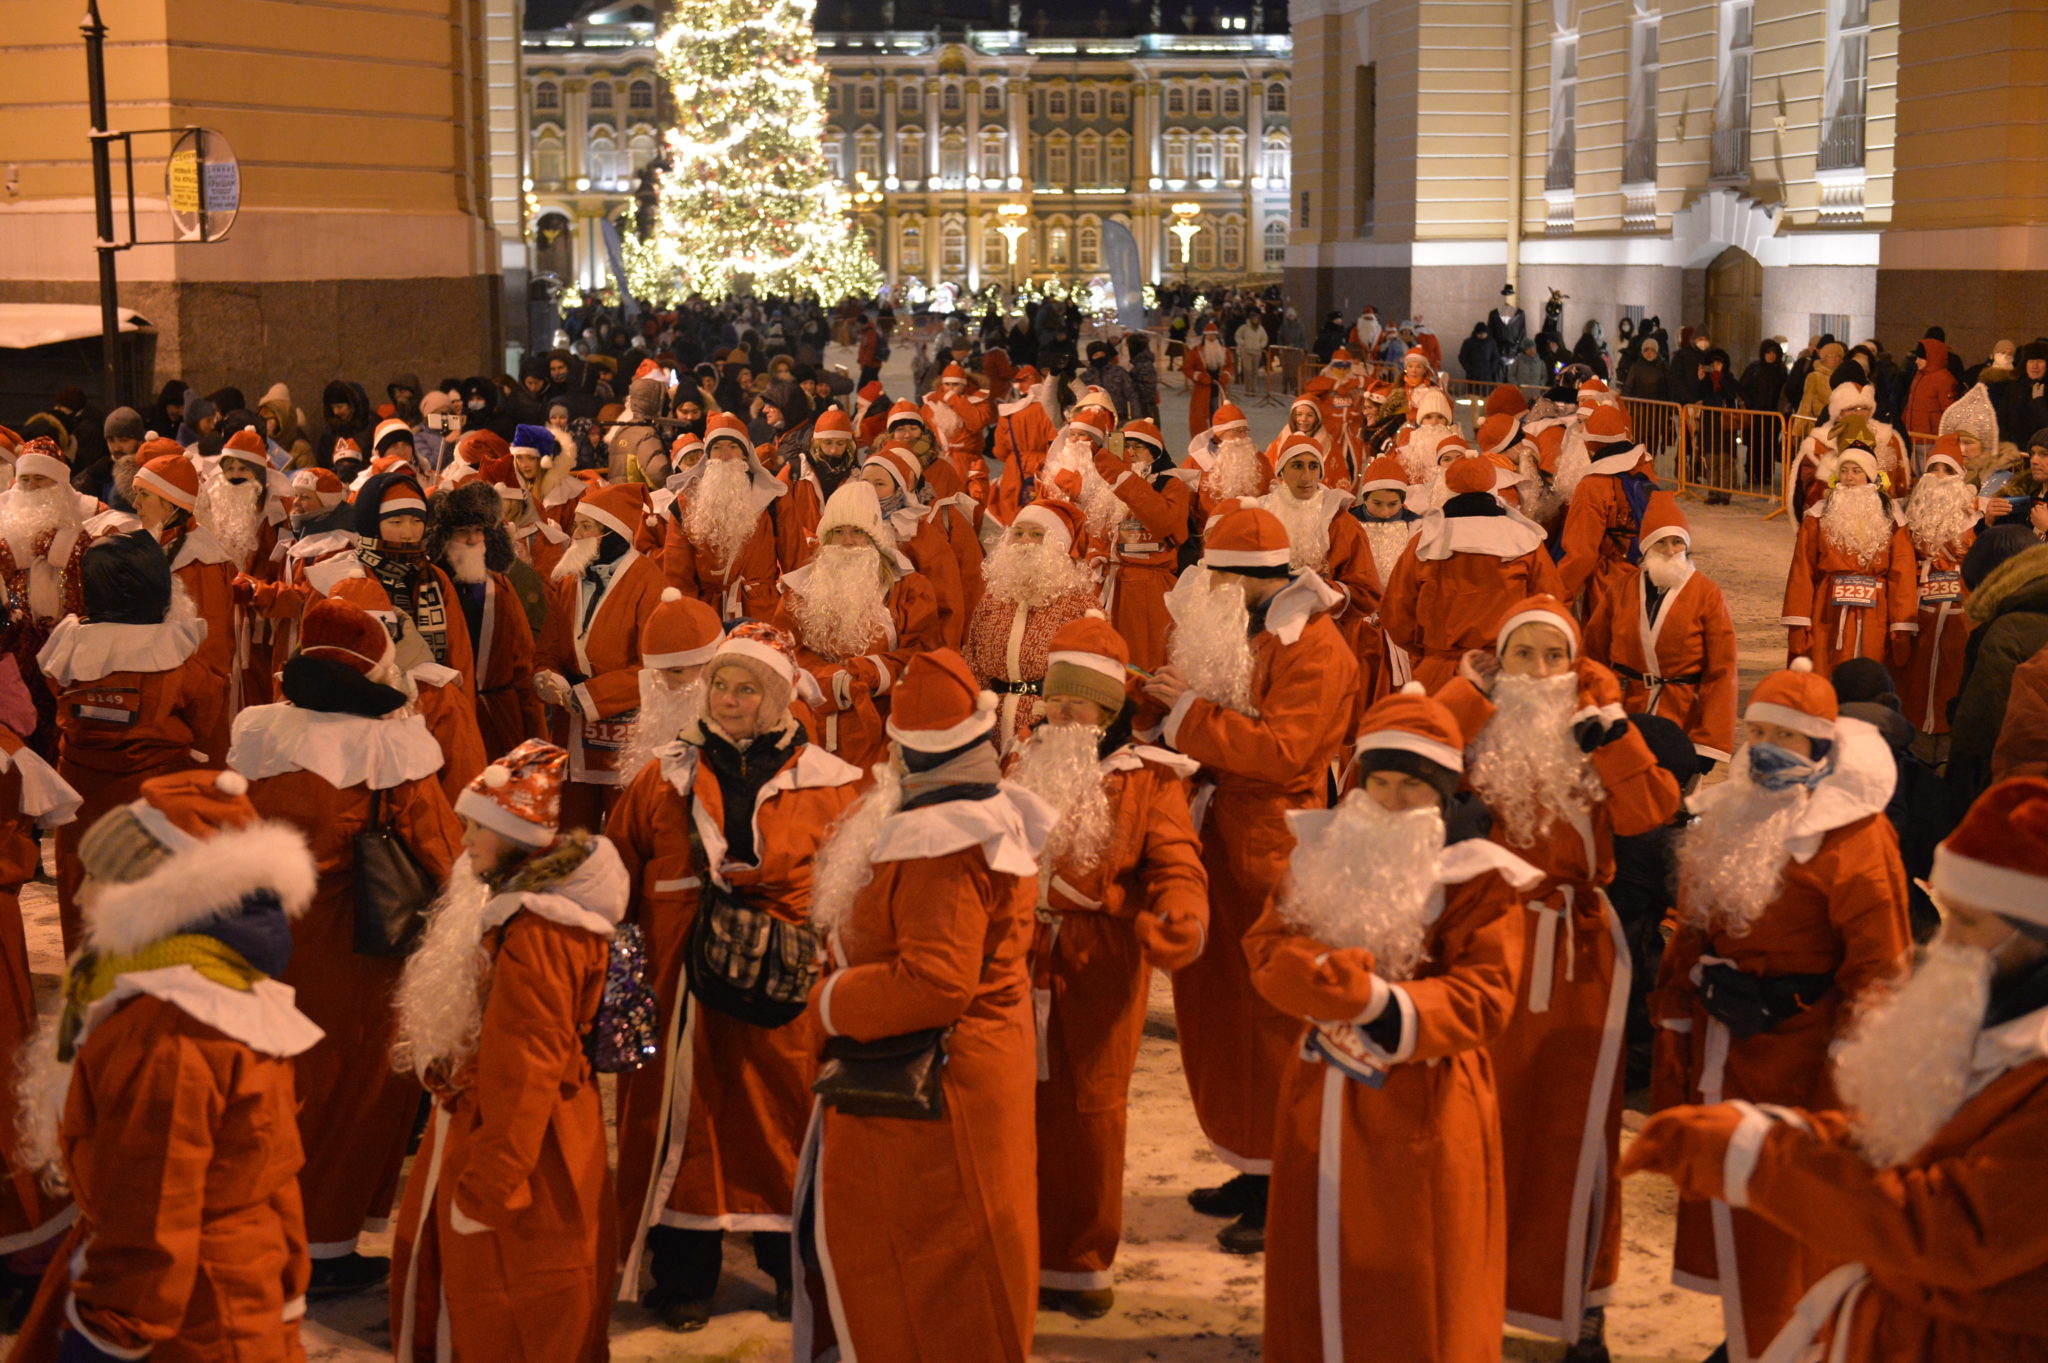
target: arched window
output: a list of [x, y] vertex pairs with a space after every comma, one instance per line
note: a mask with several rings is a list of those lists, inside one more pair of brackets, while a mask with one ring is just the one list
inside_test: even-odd
[[1265, 266], [1270, 270], [1284, 266], [1287, 242], [1287, 230], [1285, 219], [1270, 219], [1263, 229], [1263, 250]]
[[870, 82], [862, 82], [856, 88], [856, 108], [860, 114], [871, 115], [877, 111], [878, 99], [875, 86]]
[[1188, 177], [1188, 139], [1184, 132], [1175, 131], [1167, 134], [1165, 139], [1166, 159], [1166, 178], [1173, 181], [1185, 181]]
[[1185, 115], [1187, 108], [1187, 99], [1184, 87], [1176, 84], [1169, 87], [1167, 93], [1167, 111], [1169, 115], [1178, 116]]
[[1242, 93], [1241, 88], [1233, 84], [1225, 87], [1222, 93], [1222, 111], [1225, 116], [1240, 116], [1242, 112]]
[[915, 79], [907, 80], [899, 87], [898, 113], [907, 114], [914, 114], [920, 111], [920, 89]]
[[1098, 134], [1091, 130], [1083, 133], [1077, 141], [1077, 168], [1076, 183], [1081, 186], [1094, 187], [1102, 184], [1101, 140]]
[[589, 107], [593, 110], [610, 110], [613, 106], [613, 86], [607, 81], [596, 81], [591, 84], [589, 91]]
[[573, 234], [568, 218], [560, 212], [549, 212], [539, 218], [533, 229], [534, 257], [533, 267], [537, 274], [551, 275], [562, 281], [573, 281]]
[[941, 140], [941, 154], [940, 177], [950, 182], [962, 181], [966, 174], [966, 147], [964, 135], [955, 129], [944, 134]]
[[1212, 116], [1215, 111], [1215, 93], [1212, 87], [1203, 84], [1196, 89], [1194, 101], [1194, 109], [1196, 116]]
[[629, 86], [629, 109], [634, 112], [651, 112], [655, 106], [653, 83], [646, 80], [634, 80]]
[[1283, 184], [1290, 178], [1289, 155], [1289, 144], [1286, 136], [1279, 134], [1270, 134], [1263, 140], [1261, 174], [1271, 187]]
[[559, 137], [550, 132], [537, 140], [534, 148], [533, 177], [538, 185], [557, 185], [563, 180], [565, 172], [564, 145]]
[[1046, 260], [1049, 267], [1056, 269], [1066, 269], [1071, 263], [1071, 231], [1064, 219], [1055, 219], [1047, 224], [1045, 231], [1046, 237]]
[[1222, 268], [1226, 270], [1240, 270], [1243, 266], [1243, 226], [1241, 221], [1233, 217], [1225, 220], [1220, 229], [1221, 243], [1220, 251]]
[[844, 163], [844, 142], [839, 136], [829, 136], [822, 142], [822, 153], [829, 173], [835, 178], [846, 178]]
[[1091, 119], [1098, 117], [1099, 106], [1099, 93], [1093, 86], [1085, 86], [1077, 94], [1077, 113], [1080, 118]]
[[1194, 179], [1198, 181], [1217, 179], [1217, 150], [1215, 140], [1211, 137], [1204, 135], [1194, 142], [1192, 170]]
[[956, 83], [949, 83], [944, 86], [942, 96], [942, 114], [957, 115], [962, 112], [963, 100], [961, 86]]
[[1270, 114], [1285, 114], [1288, 110], [1288, 98], [1286, 85], [1279, 81], [1272, 81], [1265, 88], [1265, 111]]
[[981, 267], [986, 272], [1001, 272], [1007, 268], [1007, 242], [994, 226], [985, 226], [982, 233], [981, 250]]
[[1129, 93], [1124, 87], [1114, 87], [1108, 93], [1108, 114], [1111, 119], [1120, 120], [1129, 118]]
[[[652, 133], [642, 130], [634, 133], [629, 143], [630, 175], [637, 177], [654, 160], [658, 152], [659, 142]], [[838, 163], [837, 157], [838, 149], [835, 141], [831, 146], [836, 174]]]
[[554, 111], [560, 109], [560, 87], [553, 81], [541, 81], [534, 87], [534, 110]]
[[1093, 271], [1101, 268], [1102, 234], [1099, 222], [1092, 218], [1082, 218], [1079, 223], [1076, 234], [1076, 255], [1078, 268], [1084, 271]]
[[980, 135], [979, 160], [980, 165], [979, 174], [984, 181], [996, 181], [1006, 177], [1006, 153], [1005, 134], [1001, 128], [985, 128]]
[[927, 176], [926, 155], [926, 141], [923, 131], [919, 129], [909, 129], [899, 133], [898, 160], [897, 174], [905, 179], [921, 180]]
[[1048, 93], [1048, 117], [1056, 119], [1065, 119], [1068, 115], [1068, 91], [1064, 84], [1052, 86]]
[[1107, 153], [1106, 183], [1117, 188], [1128, 188], [1131, 174], [1131, 143], [1128, 134], [1119, 129], [1108, 138]]
[[924, 269], [923, 258], [922, 233], [920, 227], [913, 225], [904, 225], [901, 230], [899, 240], [901, 265], [904, 270], [914, 272]]
[[993, 81], [984, 81], [982, 88], [982, 97], [981, 106], [983, 111], [989, 113], [999, 113], [1003, 110], [1004, 94], [1003, 86]]
[[1243, 180], [1245, 174], [1244, 165], [1244, 139], [1241, 132], [1234, 130], [1225, 136], [1222, 151], [1222, 178], [1227, 182], [1235, 183]]
[[621, 178], [615, 141], [608, 133], [601, 133], [592, 137], [589, 144], [589, 177], [594, 184], [602, 186]]
[[942, 253], [941, 272], [948, 275], [964, 274], [966, 267], [966, 237], [964, 224], [958, 217], [950, 217], [943, 222], [941, 229]]
[[1213, 230], [1199, 232], [1192, 242], [1195, 268], [1203, 270], [1214, 270], [1217, 232]]
[[856, 136], [856, 157], [855, 174], [873, 178], [880, 178], [880, 137], [871, 130], [864, 130]]

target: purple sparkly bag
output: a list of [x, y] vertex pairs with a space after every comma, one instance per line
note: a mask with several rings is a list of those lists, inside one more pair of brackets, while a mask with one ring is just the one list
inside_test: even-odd
[[644, 941], [641, 929], [635, 924], [620, 924], [615, 931], [609, 946], [603, 991], [597, 1014], [585, 1039], [585, 1049], [595, 1072], [616, 1074], [637, 1071], [658, 1053], [658, 1004], [649, 982]]

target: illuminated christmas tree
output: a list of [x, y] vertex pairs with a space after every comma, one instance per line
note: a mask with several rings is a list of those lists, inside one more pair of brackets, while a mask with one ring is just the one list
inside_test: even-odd
[[863, 237], [850, 223], [844, 198], [823, 156], [825, 71], [816, 54], [813, 24], [815, 0], [676, 0], [658, 45], [660, 66], [673, 91], [678, 123], [667, 135], [668, 167], [658, 178], [658, 198], [645, 235], [625, 242], [629, 284], [640, 298], [663, 303], [696, 293], [713, 300], [731, 295], [745, 276], [756, 292], [837, 299], [873, 293], [882, 279]]

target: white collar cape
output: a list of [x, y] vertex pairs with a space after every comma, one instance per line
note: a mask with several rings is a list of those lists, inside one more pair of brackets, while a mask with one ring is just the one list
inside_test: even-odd
[[194, 654], [208, 632], [204, 620], [177, 615], [155, 624], [88, 623], [71, 614], [57, 624], [36, 660], [44, 673], [60, 686], [94, 682], [115, 672], [160, 673], [174, 670]]
[[33, 820], [38, 828], [49, 829], [73, 822], [83, 797], [60, 777], [42, 757], [24, 745], [11, 753], [0, 748], [0, 775], [11, 770], [19, 773], [21, 786], [20, 813]]
[[162, 1000], [256, 1052], [280, 1058], [290, 1058], [309, 1050], [324, 1038], [326, 1033], [295, 1007], [295, 989], [271, 979], [260, 979], [244, 992], [202, 977], [190, 964], [117, 975], [113, 988], [88, 1008], [76, 1044], [81, 1046], [92, 1030], [130, 998], [146, 995]]
[[211, 531], [204, 526], [193, 525], [183, 537], [171, 566], [174, 572], [190, 565], [211, 565], [231, 562], [230, 556]]
[[562, 925], [610, 938], [623, 918], [631, 889], [631, 878], [613, 844], [603, 836], [594, 837], [592, 853], [570, 874], [547, 890], [506, 892], [493, 896], [484, 907], [483, 924], [485, 932], [498, 927], [523, 910]]
[[379, 717], [316, 711], [281, 702], [245, 708], [234, 721], [227, 765], [251, 781], [301, 770], [312, 773], [340, 790], [361, 786], [382, 791], [438, 772], [444, 758], [423, 717], [416, 713], [400, 713]]
[[[1828, 833], [1886, 809], [1897, 782], [1897, 767], [1890, 747], [1875, 726], [1854, 718], [1840, 717], [1836, 721], [1832, 768], [1810, 793], [1801, 812], [1791, 825], [1786, 841], [1792, 860], [1804, 864], [1819, 852]], [[1732, 779], [1707, 788], [1690, 797], [1689, 806], [1695, 813], [1703, 812], [1738, 787]]]
[[995, 796], [978, 800], [955, 800], [895, 813], [883, 822], [869, 859], [875, 863], [935, 858], [978, 846], [991, 870], [1023, 878], [1037, 875], [1038, 858], [1058, 814], [1048, 803], [1018, 784], [1004, 781]]
[[1511, 506], [1505, 516], [1471, 516], [1447, 517], [1441, 509], [1432, 510], [1420, 518], [1415, 540], [1417, 559], [1424, 561], [1441, 561], [1459, 553], [1491, 555], [1504, 561], [1520, 558], [1544, 546], [1547, 536], [1543, 528]]
[[1171, 750], [1144, 743], [1129, 743], [1102, 759], [1099, 765], [1103, 771], [1114, 772], [1138, 769], [1148, 764], [1157, 766], [1182, 779], [1192, 778], [1200, 769], [1200, 763]]

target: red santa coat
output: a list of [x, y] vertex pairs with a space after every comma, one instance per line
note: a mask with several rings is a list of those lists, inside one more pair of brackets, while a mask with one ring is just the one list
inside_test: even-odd
[[1381, 619], [1386, 640], [1409, 654], [1413, 677], [1434, 693], [1456, 676], [1458, 662], [1468, 650], [1489, 647], [1504, 611], [1516, 601], [1543, 594], [1564, 596], [1564, 588], [1537, 526], [1515, 517], [1445, 517], [1434, 511], [1421, 519], [1416, 535], [1402, 551], [1382, 598]]
[[[1905, 879], [1895, 833], [1881, 811], [1891, 789], [1892, 756], [1882, 737], [1858, 720], [1837, 720], [1836, 773], [1825, 780], [1788, 836], [1791, 854], [1772, 899], [1757, 920], [1741, 935], [1684, 922], [1666, 950], [1649, 1010], [1660, 1028], [1651, 1107], [1729, 1099], [1815, 1108], [1836, 1106], [1828, 1073], [1828, 1050], [1864, 992], [1895, 973], [1911, 946]], [[1732, 1360], [1756, 1359], [1789, 1318], [1802, 1292], [1830, 1266], [1754, 1214], [1722, 1203], [1684, 1200], [1680, 1203], [1673, 1277], [1679, 1285], [1721, 1294]], [[1808, 1008], [1769, 1031], [1738, 1041], [1699, 1001], [1694, 968], [1710, 955], [1761, 976], [1833, 972], [1835, 986]], [[1681, 880], [1679, 905], [1684, 913], [1687, 889]]]
[[993, 490], [988, 510], [1005, 526], [1013, 521], [1017, 512], [1032, 499], [1030, 485], [1038, 476], [1056, 433], [1055, 423], [1043, 404], [1032, 396], [999, 405], [992, 431], [991, 455], [1002, 464], [1000, 481]]
[[[72, 821], [80, 797], [12, 731], [0, 727], [0, 1080], [8, 1093], [16, 1093], [16, 1058], [23, 1043], [37, 1032], [37, 1004], [18, 893], [41, 866], [40, 832]], [[10, 1178], [0, 1197], [0, 1254], [11, 1254], [40, 1245], [62, 1232], [76, 1214], [69, 1196], [51, 1193], [17, 1164], [18, 1138], [14, 1122], [0, 1126], [0, 1157], [5, 1159]]]
[[[483, 948], [489, 954], [489, 990], [474, 1058], [450, 1082], [437, 1085], [434, 1115], [406, 1191], [394, 1245], [391, 1312], [396, 1358], [406, 1363], [448, 1363], [475, 1358], [525, 1363], [595, 1363], [608, 1357], [607, 1329], [616, 1265], [616, 1222], [600, 1096], [583, 1044], [603, 993], [609, 938], [626, 905], [627, 873], [608, 841], [596, 838], [587, 857], [564, 875], [530, 870], [485, 907]], [[439, 1332], [447, 1331], [450, 1348], [439, 1348]]]
[[166, 546], [175, 580], [192, 604], [193, 611], [207, 629], [197, 655], [203, 664], [218, 680], [224, 699], [209, 730], [200, 735], [196, 746], [217, 759], [225, 752], [233, 717], [242, 704], [239, 685], [237, 612], [233, 588], [235, 569], [228, 555], [210, 532], [194, 524], [172, 545]]
[[1189, 423], [1191, 436], [1199, 436], [1209, 430], [1213, 422], [1215, 409], [1220, 403], [1222, 390], [1234, 377], [1233, 351], [1226, 344], [1220, 347], [1221, 363], [1215, 370], [1210, 369], [1204, 358], [1200, 341], [1190, 341], [1185, 348], [1182, 365], [1189, 387]]
[[[810, 1089], [823, 1039], [810, 1012], [777, 1029], [759, 1027], [695, 1003], [685, 1010], [670, 1007], [661, 1060], [634, 1073], [634, 1105], [641, 1108], [658, 1087], [666, 1101], [659, 1109], [621, 1121], [620, 1222], [630, 1236], [621, 1296], [637, 1297], [639, 1247], [647, 1229], [658, 1224], [688, 1229], [787, 1232], [791, 1226], [799, 1154], [813, 1103]], [[726, 802], [716, 774], [694, 746], [649, 764], [633, 781], [607, 826], [634, 881], [630, 911], [644, 923], [658, 913], [669, 919], [660, 925], [663, 993], [678, 1001], [687, 987], [681, 968], [690, 929], [647, 895], [647, 869], [664, 858], [663, 833], [681, 827], [681, 808], [702, 855], [691, 867], [720, 888], [788, 923], [808, 919], [813, 859], [837, 819], [856, 798], [863, 771], [806, 742], [786, 748], [781, 767], [757, 793], [752, 820], [756, 859], [752, 864], [730, 861], [725, 835]], [[630, 1161], [639, 1201], [627, 1201], [627, 1130], [636, 1142], [653, 1137]]]
[[[1559, 540], [1563, 555], [1557, 565], [1564, 591], [1561, 599], [1574, 604], [1581, 619], [1588, 619], [1597, 612], [1604, 596], [1618, 588], [1632, 567], [1630, 556], [1639, 527], [1628, 498], [1622, 475], [1633, 472], [1655, 477], [1648, 457], [1632, 462], [1627, 455], [1596, 459], [1570, 496]], [[1513, 465], [1505, 470], [1513, 477]]]
[[810, 571], [809, 565], [784, 575], [785, 594], [778, 603], [773, 623], [799, 640], [799, 661], [818, 683], [823, 699], [811, 708], [821, 721], [821, 731], [811, 737], [819, 746], [864, 772], [887, 756], [888, 743], [882, 706], [912, 656], [943, 646], [934, 592], [922, 574], [904, 570], [891, 585], [886, 600], [888, 615], [882, 634], [871, 642], [870, 652], [845, 659], [832, 659], [802, 644], [791, 594], [802, 593]]
[[1194, 481], [1172, 468], [1143, 477], [1102, 449], [1095, 456], [1096, 468], [1131, 514], [1115, 534], [1097, 542], [1093, 552], [1104, 561], [1102, 599], [1105, 615], [1129, 647], [1132, 666], [1154, 672], [1166, 662], [1169, 617], [1164, 600], [1180, 574], [1180, 548], [1187, 540]]
[[494, 761], [526, 739], [545, 733], [545, 711], [532, 684], [536, 640], [523, 605], [505, 573], [492, 572], [485, 577], [481, 628], [475, 649], [479, 664], [477, 676], [477, 720], [486, 761]]
[[[947, 647], [957, 647], [964, 636], [970, 612], [967, 585], [961, 574], [961, 559], [946, 529], [957, 522], [963, 535], [971, 535], [955, 508], [930, 509], [916, 503], [910, 503], [887, 518], [900, 552], [931, 587], [940, 638]], [[973, 545], [973, 599], [978, 603], [981, 591], [979, 542]]]
[[[924, 469], [925, 500], [956, 560], [963, 604], [962, 625], [981, 599], [983, 551], [979, 536], [985, 508], [974, 499], [958, 471], [946, 459], [936, 459]], [[905, 538], [899, 529], [899, 541]], [[920, 563], [920, 570], [930, 572]]]
[[422, 718], [407, 711], [384, 718], [318, 712], [280, 703], [246, 709], [237, 719], [228, 764], [249, 779], [248, 797], [262, 815], [302, 831], [318, 868], [318, 888], [311, 907], [293, 926], [293, 960], [280, 979], [298, 991], [298, 1007], [326, 1033], [326, 1041], [294, 1058], [300, 1139], [306, 1157], [300, 1176], [309, 1251], [316, 1260], [352, 1253], [367, 1223], [388, 1220], [419, 1101], [418, 1083], [393, 1072], [389, 1058], [396, 1021], [392, 998], [404, 961], [355, 952], [355, 838], [371, 825], [392, 828], [430, 879], [441, 884], [460, 855], [461, 828], [436, 777], [442, 757]]
[[1007, 752], [1036, 720], [1052, 640], [1061, 628], [1097, 608], [1098, 598], [1089, 590], [1075, 590], [1028, 609], [990, 595], [983, 598], [973, 617], [961, 653], [979, 684], [996, 692], [1000, 700], [997, 736], [1000, 747]]
[[744, 617], [765, 620], [773, 614], [779, 573], [806, 558], [805, 529], [794, 514], [785, 514], [788, 488], [764, 473], [756, 476], [756, 486], [772, 488], [773, 492], [758, 492], [759, 516], [752, 533], [728, 563], [718, 564], [692, 540], [687, 528], [688, 491], [678, 493], [670, 513], [673, 521], [660, 549], [660, 567], [669, 584], [711, 606], [727, 621]]
[[1702, 758], [1726, 762], [1733, 753], [1738, 689], [1736, 640], [1726, 600], [1716, 583], [1695, 568], [1679, 588], [1664, 593], [1653, 619], [1647, 609], [1646, 581], [1639, 567], [1631, 570], [1603, 600], [1584, 628], [1584, 654], [1613, 668], [1622, 681], [1624, 707], [1631, 713], [1658, 714], [1683, 728]]
[[1257, 995], [1252, 984], [1241, 941], [1274, 897], [1296, 840], [1285, 819], [1288, 811], [1321, 808], [1326, 802], [1327, 768], [1346, 742], [1357, 678], [1353, 651], [1326, 613], [1336, 594], [1311, 575], [1303, 575], [1271, 599], [1264, 628], [1253, 641], [1252, 714], [1243, 714], [1187, 691], [1167, 714], [1161, 731], [1167, 744], [1204, 765], [1207, 799], [1198, 790], [1196, 823], [1209, 882], [1211, 948], [1174, 978], [1174, 1000], [1183, 1065], [1202, 1130], [1221, 1159], [1242, 1172], [1270, 1173], [1274, 1115], [1299, 1029]]
[[943, 1116], [933, 1121], [854, 1117], [819, 1104], [807, 1135], [798, 1204], [807, 1207], [821, 1273], [813, 1278], [797, 1255], [792, 1358], [817, 1363], [837, 1344], [846, 1358], [1022, 1363], [1029, 1358], [1036, 1311], [1032, 1009], [1026, 956], [1032, 933], [1037, 858], [1052, 812], [1028, 793], [1008, 788], [986, 799], [949, 801], [894, 815], [884, 823], [871, 854], [874, 873], [831, 938], [843, 962], [812, 995], [812, 1014], [826, 1035], [871, 1040], [947, 1026]]
[[1817, 1256], [1844, 1266], [1817, 1283], [1781, 1339], [1786, 1348], [1812, 1340], [1834, 1357], [1915, 1363], [2035, 1363], [2048, 1356], [2048, 1199], [2041, 1164], [2048, 1147], [2048, 1060], [2040, 1052], [2043, 1018], [2038, 1011], [1987, 1030], [1979, 1044], [1998, 1058], [1972, 1074], [1972, 1095], [1920, 1152], [1896, 1167], [1876, 1168], [1850, 1144], [1846, 1119], [1839, 1113], [1803, 1113], [1793, 1122], [1768, 1123], [1741, 1196], [1749, 1212], [1800, 1238]]
[[[1792, 488], [1788, 495], [1788, 509], [1802, 511], [1823, 500], [1829, 489], [1827, 481], [1820, 476], [1822, 466], [1836, 454], [1836, 428], [1832, 422], [1814, 430], [1801, 444]], [[1896, 429], [1882, 422], [1868, 420], [1867, 425], [1881, 471], [1888, 480], [1890, 495], [1903, 499], [1909, 494], [1913, 479], [1905, 443]]]
[[212, 729], [225, 698], [221, 680], [198, 656], [204, 625], [183, 615], [156, 625], [91, 624], [71, 615], [59, 623], [39, 656], [44, 678], [56, 702], [60, 747], [57, 774], [82, 797], [77, 819], [56, 830], [56, 860], [60, 915], [66, 956], [78, 945], [80, 926], [77, 892], [84, 875], [77, 854], [79, 837], [106, 811], [137, 798], [144, 780], [211, 761], [196, 745]]
[[[1802, 518], [1787, 579], [1781, 622], [1793, 632], [1788, 656], [1808, 656], [1818, 674], [1827, 677], [1838, 662], [1861, 656], [1888, 664], [1891, 635], [1918, 631], [1917, 569], [1910, 535], [1903, 525], [1896, 526], [1888, 544], [1867, 561], [1831, 544], [1821, 528], [1827, 502], [1822, 499]], [[1802, 630], [1810, 639], [1804, 648], [1798, 646]]]
[[[1380, 1359], [1426, 1359], [1441, 1363], [1492, 1363], [1500, 1357], [1505, 1261], [1501, 1134], [1489, 1048], [1513, 1013], [1524, 926], [1514, 887], [1535, 873], [1488, 843], [1466, 842], [1446, 847], [1439, 861], [1441, 908], [1429, 928], [1426, 964], [1416, 978], [1389, 985], [1374, 975], [1372, 956], [1358, 947], [1338, 952], [1296, 931], [1270, 906], [1244, 938], [1254, 984], [1301, 1040], [1303, 1020], [1357, 1018], [1383, 989], [1401, 1018], [1400, 1044], [1382, 1057], [1390, 1069], [1378, 1090], [1356, 1082], [1297, 1043], [1285, 1062], [1268, 1200], [1264, 1358], [1273, 1363], [1360, 1363]], [[1308, 836], [1320, 812], [1296, 816], [1298, 833]]]
[[1114, 822], [1096, 864], [1084, 871], [1069, 857], [1056, 860], [1040, 878], [1040, 927], [1033, 947], [1033, 979], [1046, 1009], [1041, 1025], [1037, 1123], [1040, 1283], [1052, 1289], [1087, 1290], [1111, 1287], [1111, 1269], [1121, 1233], [1128, 1095], [1145, 1021], [1151, 968], [1181, 969], [1202, 953], [1208, 931], [1207, 879], [1188, 809], [1186, 782], [1198, 766], [1187, 758], [1147, 745], [1125, 745], [1101, 761]]
[[549, 707], [548, 720], [551, 738], [570, 753], [570, 783], [580, 786], [617, 786], [624, 778], [614, 769], [618, 753], [625, 746], [639, 703], [641, 630], [669, 583], [655, 559], [629, 548], [616, 562], [592, 609], [589, 582], [584, 576], [549, 581], [549, 611], [535, 657], [535, 670], [556, 672], [570, 684], [570, 707]]
[[[1358, 660], [1360, 684], [1354, 692], [1348, 734], [1357, 733], [1358, 723], [1369, 703], [1367, 682], [1383, 651], [1380, 623], [1382, 592], [1372, 549], [1359, 522], [1348, 513], [1352, 495], [1327, 487], [1320, 489], [1326, 521], [1329, 549], [1321, 563], [1314, 566], [1321, 579], [1341, 597], [1330, 613]], [[1277, 500], [1294, 494], [1278, 484], [1258, 503], [1270, 509]]]
[[987, 430], [996, 420], [995, 408], [984, 392], [949, 394], [941, 390], [926, 395], [923, 404], [925, 417], [935, 436], [942, 442], [944, 457], [960, 480], [963, 488], [978, 508], [985, 507], [990, 498], [990, 487], [984, 451]]
[[[1529, 914], [1516, 1010], [1493, 1049], [1500, 1104], [1508, 1207], [1508, 1320], [1519, 1328], [1575, 1341], [1586, 1309], [1604, 1304], [1619, 1274], [1621, 1242], [1619, 1147], [1624, 1078], [1623, 1041], [1632, 970], [1624, 928], [1603, 891], [1614, 875], [1613, 837], [1644, 834], [1669, 822], [1679, 810], [1680, 789], [1632, 725], [1621, 738], [1597, 748], [1589, 759], [1606, 796], [1583, 817], [1551, 818], [1525, 847], [1511, 842], [1505, 825], [1496, 819], [1491, 837], [1530, 863], [1542, 877], [1525, 895]], [[1475, 739], [1494, 715], [1492, 703], [1461, 676], [1439, 694]], [[1619, 696], [1618, 682], [1595, 662], [1581, 666], [1582, 705], [1610, 704]]]
[[1916, 557], [1917, 609], [1913, 656], [1899, 681], [1903, 712], [1916, 729], [1929, 734], [1947, 734], [1950, 728], [1949, 710], [1960, 689], [1970, 624], [1966, 609], [1968, 596], [1959, 575], [1962, 558], [1976, 538], [1973, 530], [1949, 551]]

